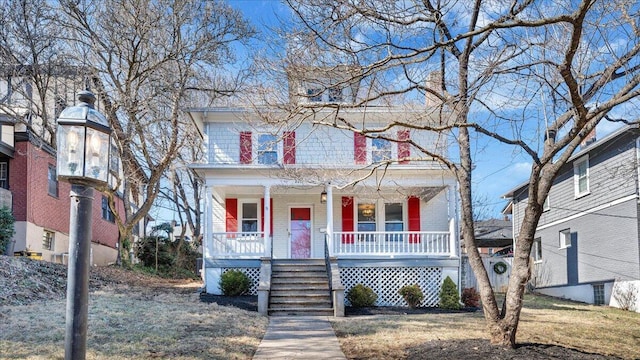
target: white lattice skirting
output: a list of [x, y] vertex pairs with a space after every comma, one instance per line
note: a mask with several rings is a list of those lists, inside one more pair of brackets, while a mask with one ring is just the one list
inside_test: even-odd
[[231, 270], [237, 270], [241, 271], [247, 275], [252, 282], [248, 295], [257, 295], [258, 293], [257, 291], [259, 282], [260, 268], [222, 268], [221, 275]]
[[[345, 296], [349, 289], [358, 284], [362, 284], [371, 288], [378, 296], [376, 306], [407, 306], [407, 304], [398, 292], [400, 288], [406, 285], [418, 284], [424, 295], [424, 299], [420, 306], [427, 307], [434, 307], [438, 305], [439, 301], [439, 293], [442, 281], [442, 268], [436, 267], [385, 267], [379, 268], [358, 267], [340, 268], [341, 281], [345, 288]], [[346, 305], [350, 305], [347, 299], [345, 300]]]

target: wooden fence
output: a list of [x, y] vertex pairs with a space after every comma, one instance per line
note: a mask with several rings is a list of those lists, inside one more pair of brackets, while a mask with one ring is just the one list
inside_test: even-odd
[[[483, 263], [488, 273], [491, 284], [495, 292], [506, 292], [508, 284], [513, 258], [511, 257], [483, 257]], [[467, 288], [472, 287], [478, 290], [477, 280], [472, 270], [467, 256], [463, 254], [461, 267], [462, 275], [462, 288]], [[506, 271], [499, 275], [494, 269], [494, 265], [501, 262], [506, 265]], [[499, 269], [500, 265], [497, 266]]]

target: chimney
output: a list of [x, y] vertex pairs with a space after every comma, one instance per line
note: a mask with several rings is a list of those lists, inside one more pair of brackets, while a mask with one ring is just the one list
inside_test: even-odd
[[583, 140], [580, 145], [580, 148], [583, 149], [587, 147], [596, 141], [596, 128], [594, 127], [591, 131]]
[[[438, 71], [434, 71], [429, 74], [426, 83], [426, 88], [434, 90], [439, 94], [442, 95], [444, 94], [442, 83], [443, 79], [442, 76], [442, 72]], [[438, 97], [431, 93], [427, 91], [425, 95], [425, 104], [429, 107], [433, 107], [441, 105], [442, 101]]]

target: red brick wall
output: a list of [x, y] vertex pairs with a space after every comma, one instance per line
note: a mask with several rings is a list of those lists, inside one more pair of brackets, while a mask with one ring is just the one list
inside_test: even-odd
[[[67, 234], [69, 234], [70, 184], [63, 182], [58, 182], [58, 198], [48, 194], [48, 170], [49, 164], [55, 165], [55, 157], [29, 142], [16, 142], [15, 158], [10, 161], [9, 170], [9, 183], [10, 189], [13, 193], [13, 208], [16, 221], [27, 221], [48, 229]], [[114, 248], [118, 238], [117, 225], [102, 218], [101, 201], [102, 195], [97, 190], [94, 194], [93, 211], [93, 241]], [[124, 207], [121, 199], [117, 199], [120, 213], [124, 213]]]

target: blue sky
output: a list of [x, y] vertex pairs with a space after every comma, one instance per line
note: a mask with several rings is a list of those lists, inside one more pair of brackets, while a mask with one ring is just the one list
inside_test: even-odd
[[[481, 200], [485, 204], [482, 213], [489, 217], [501, 217], [500, 213], [507, 201], [500, 197], [516, 186], [526, 181], [530, 172], [531, 160], [528, 156], [524, 155], [514, 147], [501, 144], [494, 140], [479, 140], [476, 145], [474, 179], [474, 197]], [[227, 2], [233, 7], [240, 10], [249, 21], [260, 31], [265, 35], [269, 34], [269, 27], [275, 28], [279, 26], [279, 21], [288, 19], [289, 9], [279, 1], [236, 0]], [[597, 137], [601, 138], [618, 127], [614, 124], [602, 123], [597, 130]], [[259, 36], [253, 47], [261, 47], [264, 36]]]

